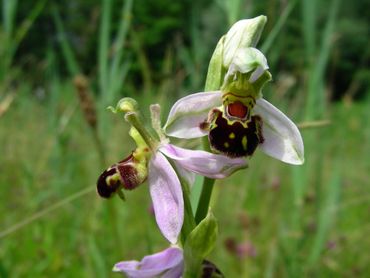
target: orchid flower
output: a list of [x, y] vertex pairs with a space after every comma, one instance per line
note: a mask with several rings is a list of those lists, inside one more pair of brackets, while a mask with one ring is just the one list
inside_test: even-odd
[[208, 91], [189, 95], [179, 100], [173, 105], [164, 129], [168, 136], [183, 138], [195, 138], [207, 135], [212, 150], [230, 157], [250, 157], [258, 147], [267, 154], [284, 162], [292, 164], [302, 164], [304, 160], [304, 150], [302, 138], [296, 125], [282, 112], [262, 97], [262, 88], [271, 78], [267, 61], [263, 53], [254, 47], [258, 40], [266, 19], [263, 15], [254, 19], [242, 20], [233, 25], [226, 35], [221, 38], [212, 57], [208, 74], [206, 88], [212, 88]]
[[138, 147], [128, 158], [110, 167], [102, 173], [98, 180], [97, 186], [98, 192], [102, 197], [110, 198], [112, 194], [121, 192], [120, 189], [133, 189], [148, 179], [149, 189], [153, 205], [156, 221], [162, 233], [166, 239], [172, 243], [176, 243], [183, 224], [184, 214], [184, 204], [182, 187], [180, 182], [179, 175], [188, 180], [192, 179], [191, 173], [195, 173], [212, 178], [223, 178], [228, 176], [238, 169], [246, 167], [246, 161], [242, 159], [234, 158], [198, 150], [189, 150], [172, 145], [165, 136], [160, 125], [160, 109], [159, 105], [151, 105], [152, 123], [152, 128], [156, 132], [156, 136], [146, 129], [141, 122], [133, 100], [125, 98], [120, 101], [114, 112], [125, 112], [125, 119], [133, 126], [130, 132], [131, 137], [134, 139]]
[[[298, 165], [304, 162], [303, 154], [304, 152], [302, 139], [299, 131], [295, 124], [285, 115], [274, 106], [263, 98], [257, 99], [253, 109], [247, 110], [249, 108], [240, 103], [236, 102], [223, 106], [222, 99], [226, 92], [218, 91], [213, 92], [203, 92], [189, 95], [177, 101], [170, 112], [170, 116], [166, 125], [166, 132], [168, 136], [183, 138], [196, 138], [208, 135], [212, 147], [216, 146], [215, 150], [222, 152], [233, 157], [252, 155], [257, 145], [267, 154], [284, 162]], [[209, 118], [209, 112], [213, 113], [210, 124], [206, 122]], [[203, 127], [206, 123], [210, 126], [208, 130]], [[251, 113], [251, 118], [246, 118], [247, 112]], [[184, 113], [184, 110], [188, 110], [188, 114]], [[232, 152], [227, 152], [229, 148]]]
[[[150, 278], [154, 277], [169, 278], [178, 278], [182, 277], [184, 269], [184, 257], [183, 250], [177, 246], [173, 246], [154, 254], [146, 256], [140, 261], [133, 260], [120, 262], [114, 265], [113, 270], [115, 272], [120, 272], [124, 273], [131, 278]], [[202, 264], [202, 268], [200, 277], [225, 277], [214, 264], [206, 260], [204, 260]]]
[[121, 272], [125, 273], [128, 277], [133, 278], [149, 278], [153, 277], [172, 278], [178, 278], [182, 276], [184, 266], [183, 261], [183, 252], [181, 248], [175, 247], [170, 247], [158, 253], [151, 255], [145, 256], [140, 262], [135, 260], [131, 261], [126, 261], [120, 262], [114, 265], [113, 270], [115, 272]]

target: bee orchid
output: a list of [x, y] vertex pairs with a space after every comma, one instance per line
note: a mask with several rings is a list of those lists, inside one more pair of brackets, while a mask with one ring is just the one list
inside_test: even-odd
[[[247, 167], [246, 161], [239, 158], [230, 158], [226, 156], [199, 150], [190, 150], [178, 147], [169, 143], [169, 139], [164, 135], [160, 125], [159, 105], [151, 105], [152, 119], [152, 127], [157, 136], [154, 136], [138, 121], [139, 117], [138, 112], [131, 111], [127, 112], [127, 103], [133, 102], [133, 100], [124, 99], [118, 103], [115, 112], [124, 112], [126, 120], [133, 125], [129, 135], [135, 140], [137, 147], [129, 157], [113, 165], [103, 172], [98, 179], [97, 186], [97, 190], [100, 196], [104, 198], [109, 198], [116, 193], [123, 195], [121, 189], [132, 190], [148, 179], [149, 189], [153, 204], [154, 212], [157, 224], [165, 238], [173, 244], [176, 243], [183, 224], [184, 214], [184, 204], [182, 187], [179, 176], [191, 184], [195, 173], [214, 179], [224, 178], [230, 175], [236, 170]], [[132, 107], [128, 110], [134, 110]]]
[[292, 164], [302, 164], [304, 160], [304, 150], [302, 138], [298, 129], [294, 123], [278, 109], [262, 97], [262, 88], [271, 78], [267, 61], [262, 52], [255, 48], [266, 20], [265, 16], [260, 16], [253, 19], [242, 20], [234, 24], [225, 36], [220, 39], [211, 60], [207, 78], [206, 87], [209, 91], [189, 95], [179, 100], [173, 105], [164, 129], [168, 136], [183, 138], [195, 138], [207, 135], [212, 150], [230, 157], [251, 157], [258, 147], [267, 154], [284, 162]]
[[[202, 137], [208, 135], [211, 147], [215, 150], [232, 157], [249, 156], [253, 154], [258, 145], [262, 151], [269, 155], [286, 163], [298, 165], [304, 163], [304, 150], [302, 138], [297, 127], [287, 116], [274, 106], [263, 98], [257, 99], [252, 109], [245, 105], [240, 101], [236, 101], [225, 105], [222, 101], [223, 97], [232, 95], [232, 93], [219, 91], [203, 92], [189, 95], [177, 101], [172, 108], [167, 122], [165, 126], [166, 135], [179, 138], [193, 138]], [[251, 102], [255, 102], [252, 98]]]
[[[165, 126], [166, 135], [179, 138], [193, 138], [202, 137], [208, 135], [210, 145], [214, 150], [232, 157], [251, 156], [257, 147], [267, 154], [286, 163], [298, 165], [304, 163], [304, 150], [302, 138], [297, 127], [287, 116], [274, 106], [263, 98], [256, 99], [245, 97], [229, 102], [222, 101], [230, 97], [236, 97], [232, 92], [212, 91], [214, 92], [203, 92], [189, 95], [177, 101], [172, 108], [167, 122]], [[249, 105], [244, 104], [247, 98]]]
[[[180, 247], [172, 246], [157, 253], [145, 256], [141, 261], [132, 260], [128, 261], [122, 261], [115, 264], [113, 268], [113, 272], [120, 272], [125, 274], [131, 278], [150, 278], [154, 277], [169, 278], [178, 278], [183, 277], [184, 267], [184, 256], [183, 251]], [[217, 277], [222, 278], [224, 276], [217, 267], [216, 265], [209, 261], [205, 260], [202, 263], [200, 276], [201, 278], [212, 277]]]
[[160, 252], [150, 255], [146, 256], [140, 261], [133, 260], [129, 261], [123, 261], [118, 263], [114, 265], [113, 270], [115, 272], [120, 272], [125, 273], [128, 277], [135, 278], [146, 278], [157, 277], [178, 278], [182, 276], [183, 270], [183, 252], [181, 248], [175, 247], [170, 247]]

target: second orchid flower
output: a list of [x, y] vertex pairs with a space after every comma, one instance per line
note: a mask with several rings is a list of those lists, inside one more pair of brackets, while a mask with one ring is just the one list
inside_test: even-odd
[[156, 137], [140, 122], [139, 112], [134, 109], [135, 105], [127, 105], [135, 102], [131, 99], [123, 99], [118, 104], [114, 112], [124, 112], [126, 120], [133, 125], [130, 134], [137, 144], [137, 149], [127, 158], [105, 170], [98, 179], [97, 188], [100, 195], [107, 198], [118, 192], [122, 189], [133, 189], [148, 179], [149, 189], [153, 204], [156, 221], [163, 235], [172, 243], [176, 243], [183, 224], [184, 214], [184, 208], [183, 191], [179, 177], [180, 173], [187, 181], [194, 179], [192, 172], [215, 179], [227, 177], [235, 171], [247, 166], [246, 161], [239, 158], [232, 158], [199, 150], [190, 150], [178, 147], [171, 144], [162, 131], [159, 120], [159, 105], [151, 105], [152, 123], [152, 129], [156, 132]]

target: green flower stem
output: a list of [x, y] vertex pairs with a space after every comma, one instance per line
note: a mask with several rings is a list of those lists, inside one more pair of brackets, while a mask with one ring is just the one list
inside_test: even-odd
[[195, 227], [196, 225], [192, 209], [191, 204], [189, 197], [190, 192], [188, 187], [187, 184], [181, 181], [182, 189], [183, 189], [184, 207], [184, 221], [183, 226], [181, 232], [181, 242], [184, 247], [184, 243], [185, 244], [187, 237]]
[[[210, 91], [219, 90], [221, 87], [225, 73], [226, 73], [225, 69], [222, 65], [223, 61], [222, 59], [223, 55], [223, 49], [224, 37], [222, 37], [217, 45], [215, 50], [213, 54], [209, 65], [205, 87], [205, 92]], [[195, 216], [195, 221], [198, 225], [207, 215], [210, 201], [215, 180], [210, 178], [204, 177], [203, 181], [201, 194], [198, 201], [198, 204]], [[211, 152], [210, 146], [208, 140], [208, 136], [203, 138], [203, 149], [206, 151]]]
[[195, 220], [197, 224], [201, 222], [206, 216], [209, 208], [209, 205], [212, 193], [215, 180], [205, 177], [203, 181], [203, 184], [201, 194], [198, 203], [197, 211], [196, 212]]
[[190, 186], [187, 182], [179, 173], [176, 168], [176, 164], [175, 166], [174, 163], [170, 162], [170, 163], [175, 171], [180, 181], [181, 186], [183, 194], [184, 206], [184, 220], [183, 225], [181, 231], [180, 242], [181, 240], [181, 245], [184, 246], [186, 241], [187, 237], [196, 226], [196, 225], [191, 204], [189, 196], [190, 196], [190, 190], [189, 186]]
[[[196, 213], [195, 217], [195, 221], [197, 224], [201, 222], [207, 215], [209, 209], [209, 205], [212, 193], [215, 180], [210, 178], [204, 177], [203, 181], [201, 194], [199, 199]], [[209, 138], [203, 138], [203, 144], [204, 150], [209, 151], [211, 151], [209, 146], [208, 139]]]

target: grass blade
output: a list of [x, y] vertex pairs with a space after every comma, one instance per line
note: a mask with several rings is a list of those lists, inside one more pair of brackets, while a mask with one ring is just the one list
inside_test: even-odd
[[57, 29], [59, 36], [59, 40], [60, 42], [63, 55], [67, 64], [67, 67], [70, 75], [74, 76], [81, 72], [78, 65], [77, 61], [75, 57], [72, 49], [65, 34], [65, 32], [63, 24], [58, 11], [54, 6], [52, 13], [53, 15], [53, 19]]
[[98, 59], [99, 69], [99, 79], [100, 93], [102, 94], [104, 101], [105, 106], [107, 97], [106, 94], [108, 90], [109, 92], [108, 73], [109, 47], [111, 14], [111, 10], [112, 2], [111, 0], [102, 0], [102, 11], [100, 28], [99, 41]]
[[275, 40], [282, 29], [292, 11], [295, 6], [297, 2], [296, 0], [292, 1], [290, 1], [286, 7], [276, 23], [266, 39], [261, 47], [261, 51], [266, 54], [269, 50], [275, 41]]
[[341, 190], [341, 179], [339, 167], [335, 167], [335, 172], [334, 172], [330, 183], [329, 183], [327, 191], [325, 195], [326, 197], [320, 210], [318, 225], [318, 229], [313, 243], [310, 255], [308, 259], [308, 265], [313, 266], [317, 263], [324, 248], [330, 229], [333, 224], [335, 217], [335, 210], [331, 209], [339, 204], [339, 198]]

